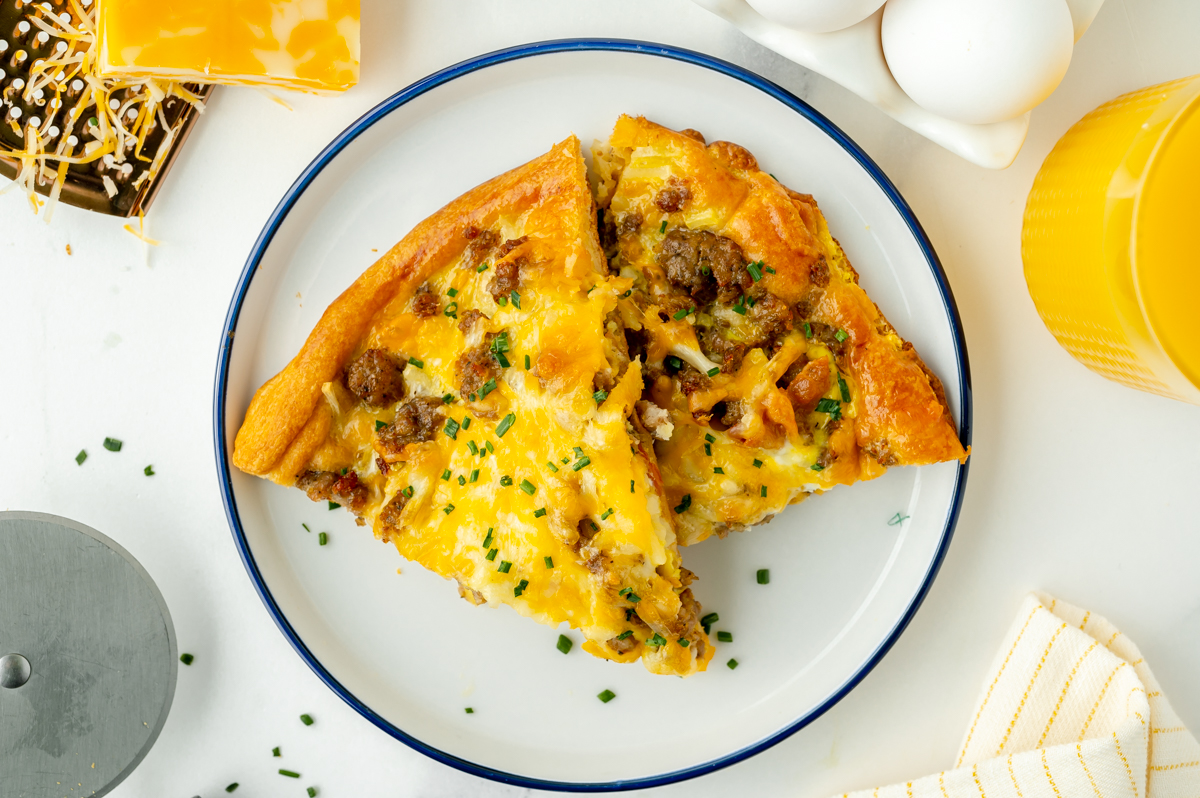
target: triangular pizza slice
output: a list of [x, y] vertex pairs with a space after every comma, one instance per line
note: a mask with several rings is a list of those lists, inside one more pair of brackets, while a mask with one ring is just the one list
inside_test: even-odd
[[672, 131], [641, 118], [621, 117], [609, 142], [594, 149], [603, 242], [614, 273], [634, 283], [631, 295], [619, 302], [632, 356], [643, 358], [647, 390], [638, 413], [657, 438], [655, 446], [666, 489], [677, 516], [680, 541], [685, 545], [763, 522], [809, 494], [879, 476], [892, 465], [918, 465], [965, 458], [940, 382], [868, 297], [813, 198], [790, 190], [759, 168], [754, 156], [738, 145], [720, 141], [708, 145], [698, 131]]
[[584, 633], [590, 653], [618, 661], [642, 660], [652, 672], [685, 676], [704, 669], [712, 655], [678, 552], [671, 509], [664, 497], [650, 437], [633, 410], [644, 388], [641, 364], [629, 358], [616, 304], [633, 281], [610, 274], [597, 239], [595, 211], [578, 142], [573, 136], [536, 160], [483, 184], [426, 219], [366, 272], [329, 307], [297, 356], [255, 394], [236, 440], [233, 461], [239, 468], [347, 507], [404, 556], [457, 583], [461, 595], [473, 604], [506, 605], [547, 625], [567, 622]]

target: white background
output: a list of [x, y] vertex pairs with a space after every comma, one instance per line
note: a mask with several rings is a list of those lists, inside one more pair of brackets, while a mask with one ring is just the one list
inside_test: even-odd
[[[435, 763], [379, 732], [329, 692], [291, 650], [262, 607], [237, 557], [220, 503], [212, 448], [212, 382], [224, 315], [244, 258], [275, 204], [302, 169], [335, 134], [383, 98], [435, 69], [492, 49], [542, 39], [576, 36], [642, 37], [701, 50], [753, 69], [806, 99], [853, 137], [895, 182], [927, 229], [950, 278], [966, 328], [975, 392], [974, 457], [964, 510], [948, 558], [926, 602], [897, 646], [855, 691], [814, 724], [754, 759], [699, 780], [655, 791], [655, 795], [734, 795], [753, 787], [765, 794], [816, 796], [904, 780], [950, 767], [988, 665], [1026, 590], [1041, 589], [1109, 617], [1138, 643], [1186, 724], [1200, 727], [1200, 409], [1127, 389], [1087, 372], [1054, 343], [1032, 308], [1020, 269], [1019, 232], [1024, 201], [1040, 161], [1070, 124], [1096, 105], [1130, 89], [1200, 72], [1200, 3], [1190, 0], [1108, 0], [1076, 52], [1063, 86], [1035, 113], [1028, 143], [1013, 167], [998, 173], [972, 166], [905, 129], [841, 88], [759, 47], [687, 0], [364, 0], [363, 83], [341, 98], [290, 97], [292, 112], [245, 88], [217, 92], [154, 206], [149, 234], [165, 242], [149, 253], [114, 220], [63, 207], [47, 227], [13, 191], [0, 199], [0, 508], [60, 513], [94, 527], [123, 544], [154, 576], [172, 611], [181, 649], [197, 654], [196, 664], [181, 671], [174, 707], [159, 742], [115, 797], [218, 796], [232, 780], [242, 783], [238, 796], [299, 795], [312, 783], [326, 796], [511, 796], [528, 792], [485, 782]], [[278, 744], [302, 781], [282, 780], [269, 750]], [[119, 455], [102, 450], [105, 435], [126, 441]], [[310, 729], [297, 722], [301, 711], [318, 718]], [[82, 468], [73, 459], [81, 447], [92, 455]]]

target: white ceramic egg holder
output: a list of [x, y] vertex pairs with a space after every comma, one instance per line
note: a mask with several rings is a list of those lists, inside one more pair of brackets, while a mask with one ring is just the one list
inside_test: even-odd
[[[810, 69], [819, 73], [861, 96], [901, 123], [961, 157], [985, 168], [1004, 169], [1014, 161], [1025, 140], [1029, 125], [1030, 113], [1006, 121], [983, 125], [972, 125], [954, 121], [930, 112], [918, 105], [902, 90], [888, 68], [882, 47], [881, 26], [884, 7], [854, 26], [830, 33], [806, 33], [772, 22], [761, 15], [744, 0], [692, 0], [697, 4], [732, 23], [753, 40]], [[1105, 0], [1066, 0], [1071, 12], [1076, 42], [1080, 39], [1095, 17]]]

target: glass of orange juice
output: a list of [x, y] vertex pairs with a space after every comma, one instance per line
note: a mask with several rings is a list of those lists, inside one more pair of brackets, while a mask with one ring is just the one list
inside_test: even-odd
[[1037, 175], [1025, 209], [1022, 246], [1025, 275], [1034, 304], [1049, 330], [1076, 359], [1103, 376], [1142, 390], [1200, 405], [1200, 75], [1131, 92], [1100, 106], [1074, 125], [1053, 148]]

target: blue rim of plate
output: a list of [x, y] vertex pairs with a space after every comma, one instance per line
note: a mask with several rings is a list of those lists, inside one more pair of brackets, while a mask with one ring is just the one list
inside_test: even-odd
[[422, 79], [381, 102], [336, 137], [299, 176], [276, 207], [251, 250], [226, 316], [217, 363], [214, 398], [214, 441], [222, 499], [237, 548], [255, 588], [278, 627], [302, 659], [331, 690], [367, 720], [400, 741], [439, 762], [473, 775], [525, 788], [571, 792], [605, 792], [658, 787], [705, 775], [745, 760], [777, 744], [817, 719], [843, 698], [881, 661], [909, 624], [928, 593], [948, 550], [960, 514], [970, 462], [958, 466], [954, 491], [940, 544], [922, 583], [902, 617], [879, 647], [838, 690], [810, 712], [756, 743], [706, 763], [655, 776], [601, 783], [558, 782], [517, 775], [473, 763], [425, 744], [375, 713], [328, 672], [297, 634], [274, 599], [259, 570], [244, 533], [233, 494], [226, 440], [226, 395], [230, 358], [243, 302], [262, 257], [288, 213], [317, 175], [351, 142], [394, 109], [454, 79], [494, 65], [545, 54], [586, 51], [608, 51], [662, 57], [702, 67], [736, 79], [762, 91], [803, 116], [838, 143], [868, 172], [904, 219], [925, 256], [936, 281], [953, 331], [955, 352], [959, 367], [960, 440], [969, 447], [972, 429], [972, 395], [965, 337], [948, 279], [928, 237], [905, 200], [875, 162], [838, 127], [798, 97], [778, 85], [737, 65], [696, 52], [671, 46], [633, 40], [603, 39], [565, 39], [546, 41], [499, 50], [455, 64]]

